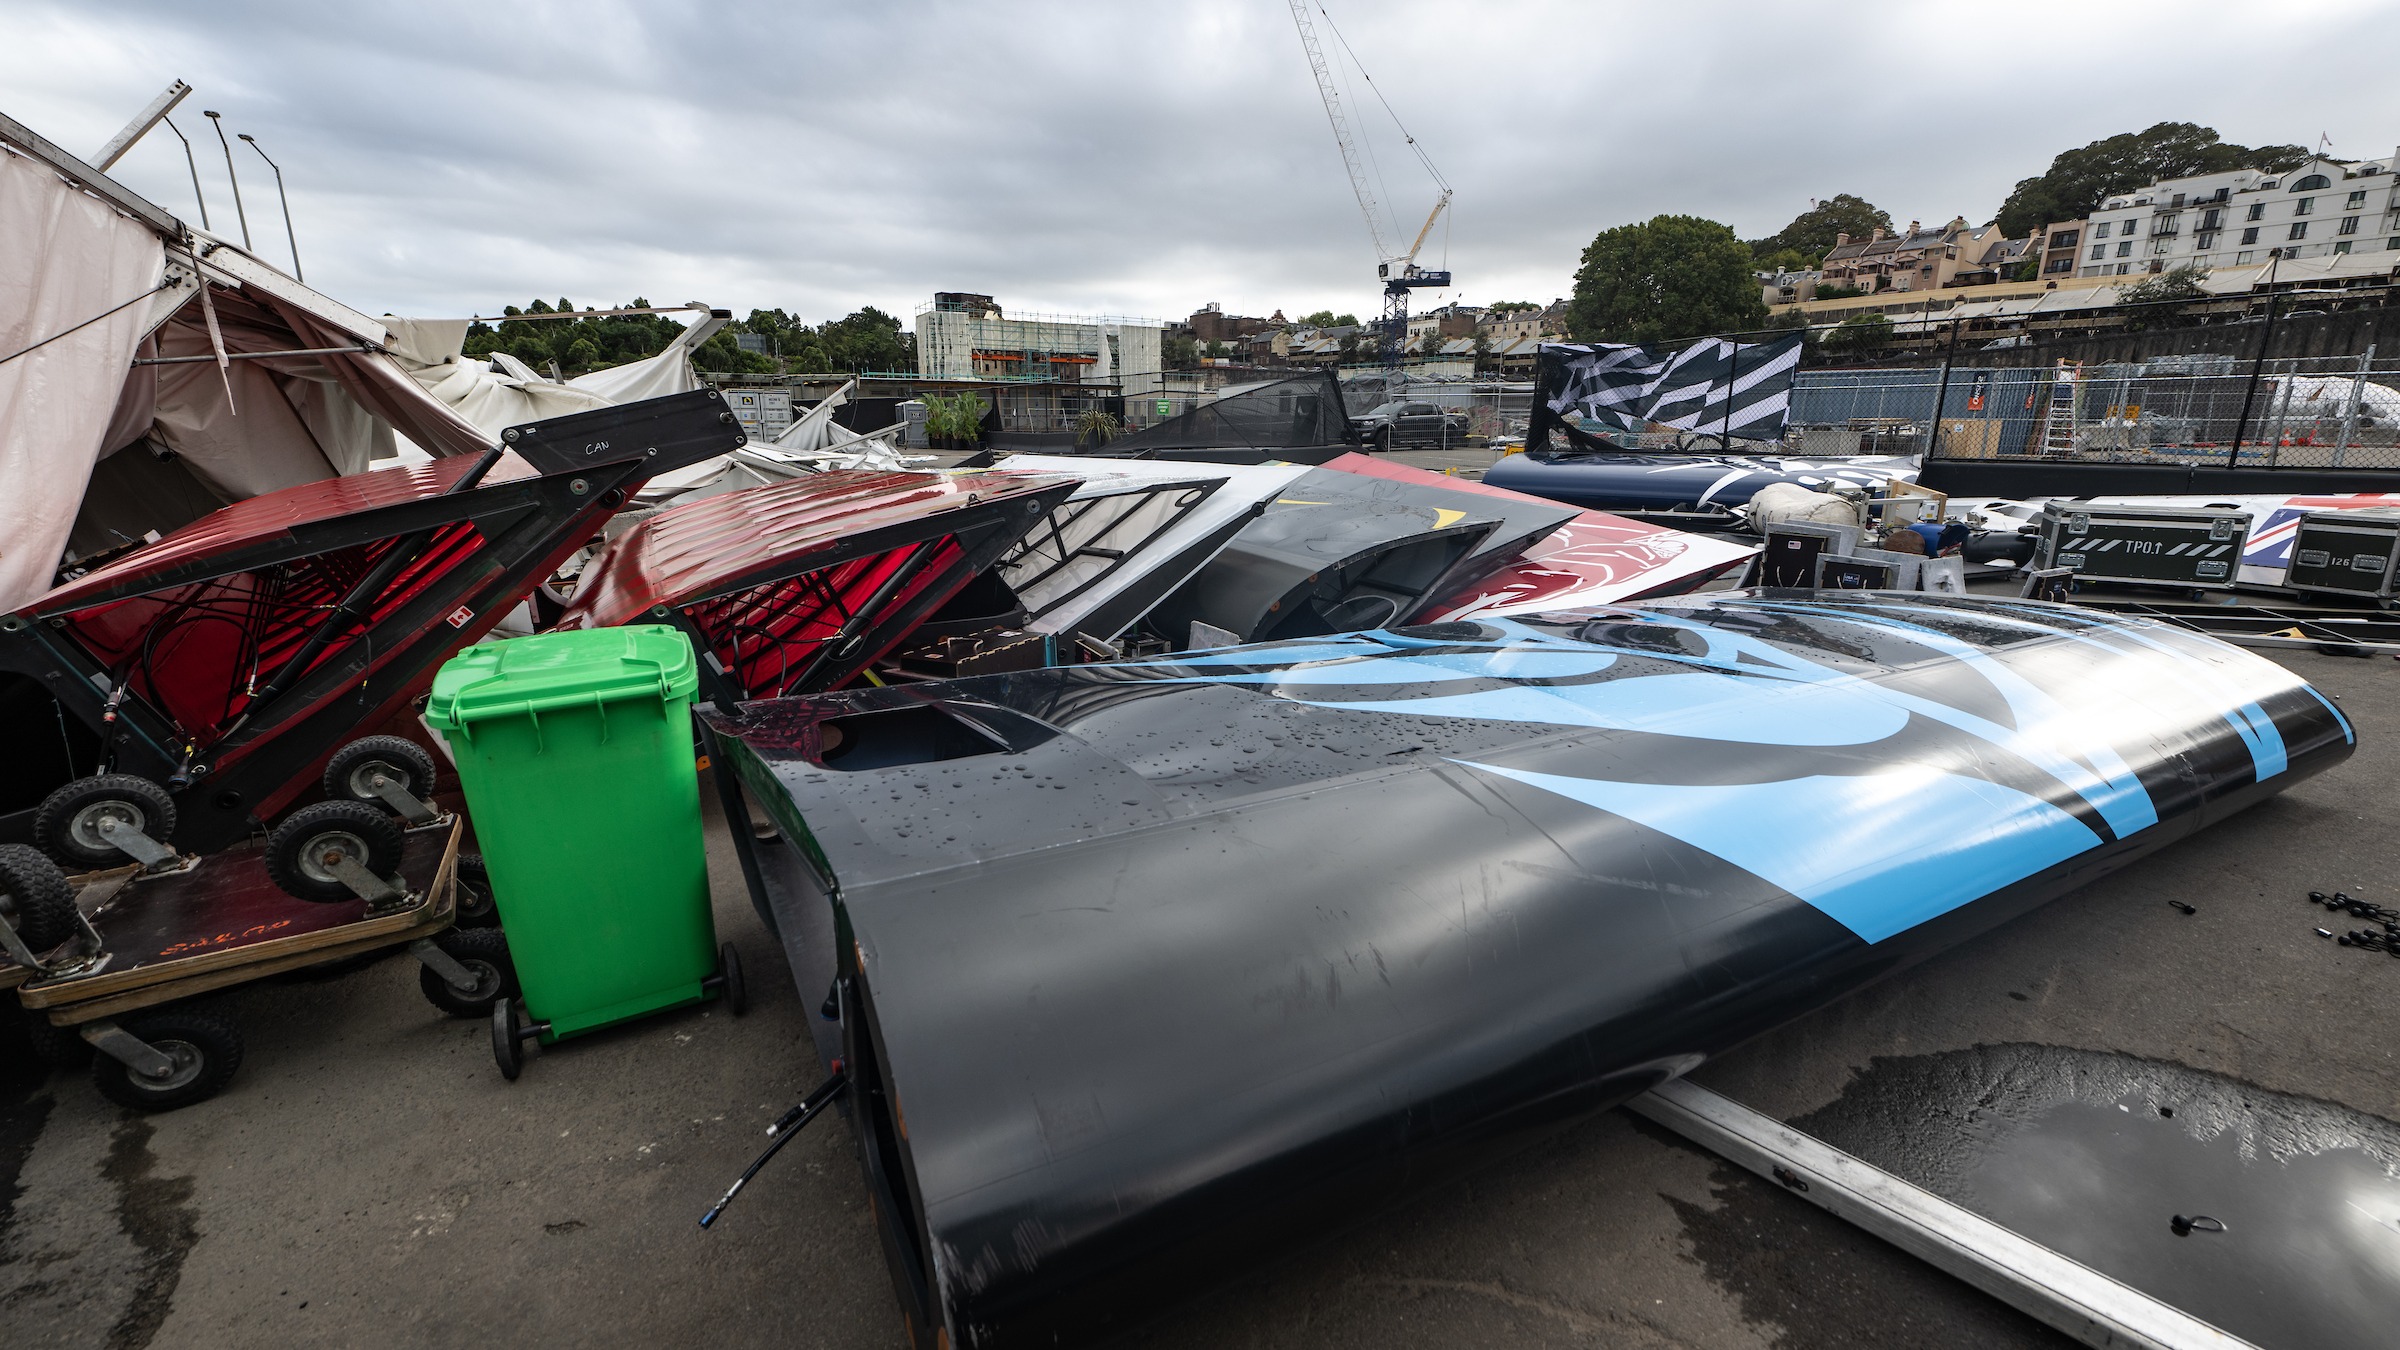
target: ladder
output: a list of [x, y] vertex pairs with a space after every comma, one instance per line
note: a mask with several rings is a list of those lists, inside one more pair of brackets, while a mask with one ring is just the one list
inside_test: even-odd
[[2073, 457], [2077, 450], [2076, 406], [2078, 401], [2080, 364], [2060, 360], [2050, 387], [2050, 396], [2042, 427], [2039, 453], [2045, 456]]

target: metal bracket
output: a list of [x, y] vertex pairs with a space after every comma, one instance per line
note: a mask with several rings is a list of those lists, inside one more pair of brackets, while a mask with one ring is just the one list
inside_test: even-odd
[[474, 994], [479, 981], [465, 966], [441, 948], [431, 938], [422, 938], [406, 945], [408, 953], [452, 988], [464, 994]]
[[175, 850], [152, 839], [140, 830], [111, 819], [98, 820], [96, 828], [110, 844], [151, 872], [181, 861], [181, 856]]
[[163, 1080], [174, 1074], [177, 1066], [172, 1058], [125, 1030], [114, 1021], [104, 1019], [77, 1026], [77, 1034], [100, 1052], [122, 1063], [139, 1075], [155, 1080]]
[[441, 817], [433, 807], [409, 791], [404, 784], [379, 771], [370, 777], [369, 786], [378, 798], [389, 806], [411, 826], [421, 826], [434, 823]]
[[383, 912], [403, 907], [414, 898], [409, 892], [374, 874], [355, 858], [344, 855], [323, 866], [368, 905], [369, 912]]

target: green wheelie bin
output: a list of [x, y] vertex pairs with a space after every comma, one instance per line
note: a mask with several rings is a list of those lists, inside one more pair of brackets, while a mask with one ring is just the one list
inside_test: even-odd
[[425, 716], [450, 744], [522, 996], [499, 1001], [493, 1017], [494, 1053], [505, 1076], [515, 1079], [528, 1038], [546, 1043], [717, 996], [741, 1012], [741, 975], [730, 944], [718, 946], [712, 918], [689, 709], [699, 676], [693, 649], [681, 631], [661, 624], [557, 632], [475, 645], [452, 659], [436, 675]]

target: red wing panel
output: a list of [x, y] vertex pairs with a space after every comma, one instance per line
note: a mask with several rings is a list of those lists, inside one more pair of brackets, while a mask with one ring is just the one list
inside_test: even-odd
[[[1662, 527], [1602, 512], [1584, 510], [1572, 521], [1527, 547], [1517, 560], [1451, 594], [1425, 604], [1413, 617], [1418, 623], [1467, 618], [1477, 614], [1522, 613], [1669, 594], [1698, 585], [1748, 558], [1756, 549], [1721, 538]], [[1528, 501], [1545, 500], [1476, 481], [1426, 471], [1351, 452], [1327, 462], [1325, 468], [1392, 480], [1421, 483], [1473, 494]]]
[[840, 657], [833, 670], [820, 665], [826, 642], [874, 603], [874, 597], [891, 578], [906, 573], [906, 578], [876, 612], [899, 612], [922, 600], [929, 611], [958, 590], [972, 576], [957, 538], [944, 534], [687, 606], [686, 610], [751, 698], [778, 697], [813, 686], [841, 682], [872, 663], [906, 636], [901, 631]]
[[632, 622], [656, 605], [684, 606], [725, 593], [812, 571], [809, 554], [839, 555], [845, 542], [868, 533], [922, 524], [925, 537], [947, 533], [944, 514], [1076, 483], [1065, 476], [988, 471], [956, 474], [838, 470], [706, 498], [650, 516], [612, 541], [558, 626], [564, 628], [612, 626]]
[[[48, 615], [72, 609], [85, 597], [109, 592], [145, 575], [162, 573], [251, 545], [289, 537], [297, 528], [359, 513], [439, 497], [473, 466], [476, 457], [455, 457], [424, 464], [377, 470], [285, 488], [226, 506], [83, 577], [51, 591], [27, 606], [28, 611]], [[532, 475], [530, 469], [512, 456], [504, 456], [481, 482], [485, 487]]]

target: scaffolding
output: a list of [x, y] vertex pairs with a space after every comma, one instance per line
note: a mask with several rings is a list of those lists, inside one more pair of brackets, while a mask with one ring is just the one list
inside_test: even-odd
[[1162, 367], [1162, 320], [1119, 315], [1073, 315], [1024, 312], [1004, 313], [987, 297], [944, 294], [916, 309], [914, 325], [919, 368], [927, 377], [1024, 383], [1153, 382]]

